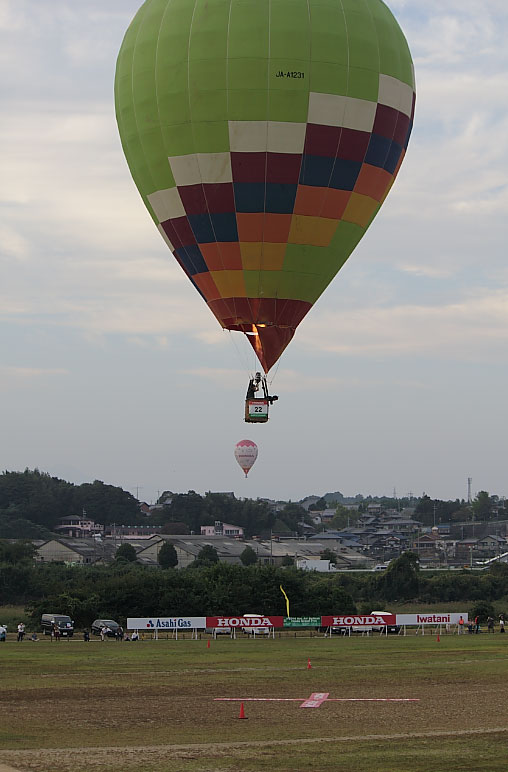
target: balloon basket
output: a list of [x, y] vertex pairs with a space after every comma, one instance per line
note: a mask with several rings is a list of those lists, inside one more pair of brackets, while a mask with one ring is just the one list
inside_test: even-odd
[[269, 417], [269, 404], [267, 399], [261, 398], [251, 398], [245, 400], [245, 422], [254, 423], [267, 422]]

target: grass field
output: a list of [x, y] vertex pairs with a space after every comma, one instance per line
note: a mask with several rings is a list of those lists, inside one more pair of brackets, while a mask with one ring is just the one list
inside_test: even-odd
[[[415, 770], [425, 772], [506, 770], [508, 766], [508, 713], [506, 687], [508, 671], [508, 635], [441, 636], [439, 643], [435, 635], [396, 637], [249, 639], [216, 639], [207, 649], [207, 640], [147, 640], [134, 643], [62, 641], [0, 643], [0, 769], [86, 772], [109, 769], [173, 772], [245, 772], [271, 770], [298, 772]], [[317, 708], [301, 709], [300, 704], [314, 692], [328, 692], [330, 698], [348, 700], [371, 698], [412, 698], [415, 702], [326, 701]], [[216, 701], [217, 697], [244, 698], [246, 720], [239, 720], [240, 702]], [[290, 698], [295, 701], [247, 701], [253, 698]]]

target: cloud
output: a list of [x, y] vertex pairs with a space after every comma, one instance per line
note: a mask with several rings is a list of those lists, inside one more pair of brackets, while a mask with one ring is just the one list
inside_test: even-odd
[[409, 274], [436, 279], [448, 278], [453, 276], [453, 271], [450, 265], [444, 266], [423, 265], [413, 264], [405, 264], [403, 263], [398, 266], [400, 270]]
[[17, 260], [21, 260], [28, 256], [30, 248], [29, 242], [25, 239], [23, 235], [8, 225], [2, 225], [0, 222], [0, 242], [1, 246], [0, 259], [8, 257], [12, 257]]
[[466, 69], [474, 62], [474, 66], [483, 65], [492, 72], [488, 61], [491, 56], [499, 67], [500, 61], [506, 60], [506, 52], [503, 46], [505, 25], [508, 20], [508, 10], [504, 0], [449, 0], [444, 4], [438, 0], [426, 0], [423, 13], [411, 3], [397, 2], [392, 3], [393, 7], [400, 9], [399, 20], [405, 32], [418, 65], [426, 65], [443, 71], [443, 67]]
[[505, 355], [508, 338], [508, 290], [500, 290], [463, 297], [459, 302], [436, 306], [404, 305], [389, 307], [364, 307], [355, 311], [319, 313], [305, 321], [297, 335], [300, 344], [318, 350], [351, 355], [378, 357], [409, 355], [429, 355], [461, 360], [489, 358], [496, 362]]
[[41, 380], [48, 377], [52, 378], [70, 375], [66, 368], [44, 368], [32, 367], [10, 366], [0, 366], [0, 379], [1, 389], [4, 390], [10, 387], [28, 385], [37, 380]]
[[12, 32], [23, 28], [26, 19], [23, 7], [23, 0], [0, 0], [0, 31], [5, 30]]
[[[340, 385], [349, 384], [360, 384], [360, 379], [320, 376], [305, 374], [291, 370], [285, 369], [279, 376], [275, 370], [268, 376], [268, 383], [273, 385], [269, 392], [276, 392], [278, 388], [286, 393], [299, 393], [311, 391], [327, 391], [335, 389]], [[201, 367], [183, 370], [187, 374], [195, 376], [220, 386], [223, 388], [225, 383], [244, 381], [247, 388], [245, 371], [238, 369], [234, 370], [222, 368]], [[272, 382], [277, 381], [277, 386]]]

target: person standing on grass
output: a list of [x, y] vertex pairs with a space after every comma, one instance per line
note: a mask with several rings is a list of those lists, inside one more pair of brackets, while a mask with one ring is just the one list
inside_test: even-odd
[[476, 634], [480, 632], [480, 623], [479, 616], [475, 616], [475, 621], [474, 619], [475, 627], [475, 632]]
[[104, 641], [107, 639], [109, 632], [110, 634], [110, 628], [107, 626], [105, 626], [101, 628], [101, 640]]
[[505, 633], [505, 622], [504, 615], [502, 612], [499, 616], [500, 633]]
[[24, 638], [25, 634], [25, 627], [24, 623], [20, 622], [17, 627], [17, 640], [18, 642], [22, 642]]
[[458, 624], [458, 634], [462, 634], [464, 630], [464, 620], [462, 616], [460, 616]]
[[53, 635], [55, 642], [59, 642], [60, 636], [60, 629], [57, 624], [54, 624], [53, 629]]
[[487, 625], [488, 633], [494, 633], [494, 620], [492, 616], [489, 616], [487, 619]]

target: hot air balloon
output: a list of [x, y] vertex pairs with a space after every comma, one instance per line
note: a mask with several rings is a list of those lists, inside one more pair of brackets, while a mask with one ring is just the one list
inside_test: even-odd
[[116, 113], [123, 148], [136, 185], [154, 221], [170, 250], [223, 328], [246, 333], [266, 374], [275, 363], [293, 337], [296, 328], [356, 247], [389, 192], [404, 157], [411, 132], [415, 101], [414, 71], [407, 42], [393, 15], [383, 0], [153, 0], [146, 0], [129, 26], [118, 57], [115, 84]]
[[248, 473], [255, 462], [258, 454], [258, 449], [256, 444], [250, 440], [242, 440], [236, 444], [234, 454], [236, 460], [244, 472], [247, 479]]

